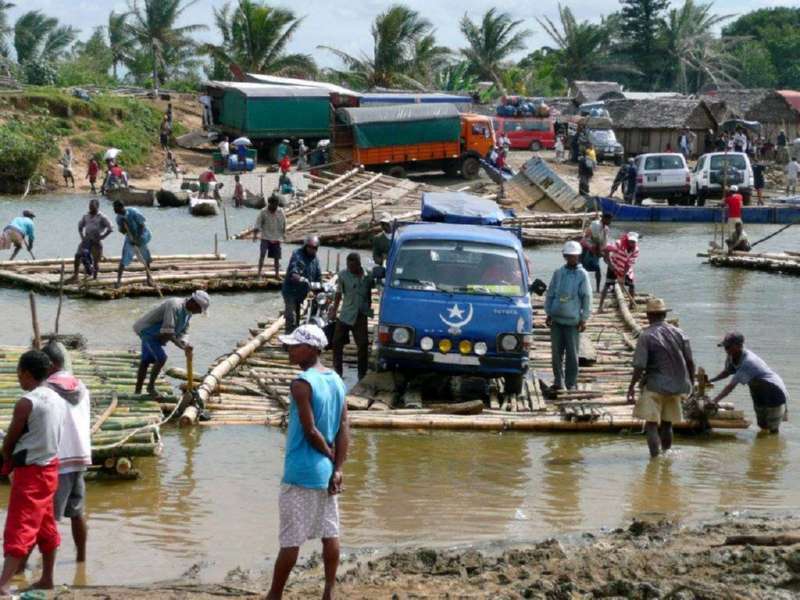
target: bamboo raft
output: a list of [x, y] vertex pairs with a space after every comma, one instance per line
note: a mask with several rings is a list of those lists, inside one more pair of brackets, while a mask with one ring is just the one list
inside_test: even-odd
[[706, 253], [700, 253], [697, 257], [707, 258], [708, 264], [717, 267], [734, 268], [754, 270], [800, 276], [800, 253], [787, 251], [780, 253], [765, 253], [737, 252], [729, 253], [721, 251]]
[[[632, 371], [631, 365], [635, 339], [646, 320], [643, 308], [648, 296], [637, 296], [635, 309], [629, 310], [621, 291], [617, 288], [616, 306], [601, 314], [594, 314], [581, 343], [590, 347], [589, 358], [580, 371], [577, 391], [561, 392], [555, 400], [545, 400], [539, 392], [539, 386], [526, 383], [527, 395], [502, 400], [493, 396], [485, 407], [482, 402], [428, 405], [413, 409], [393, 409], [381, 398], [366, 398], [352, 394], [348, 396], [351, 426], [363, 428], [550, 431], [605, 432], [641, 429], [643, 423], [633, 417], [633, 407], [627, 403], [626, 394]], [[277, 335], [283, 329], [283, 317], [264, 323], [230, 355], [218, 361], [205, 377], [195, 379], [201, 396], [213, 418], [202, 425], [246, 424], [285, 425], [287, 417], [289, 387], [297, 372], [278, 343]], [[544, 322], [543, 305], [535, 305], [534, 346], [530, 354], [531, 366], [535, 374], [550, 373], [550, 333]], [[707, 422], [712, 429], [743, 429], [750, 426], [742, 412], [724, 404]], [[678, 431], [699, 431], [704, 425], [696, 419], [674, 424]], [[355, 346], [345, 347], [345, 365], [355, 366]], [[372, 338], [377, 319], [370, 321], [370, 334]], [[330, 353], [326, 352], [322, 360], [331, 365]]]
[[[161, 405], [150, 397], [131, 393], [134, 385], [138, 363], [138, 355], [133, 353], [104, 351], [70, 351], [73, 373], [85, 383], [91, 393], [92, 437], [92, 466], [89, 470], [92, 478], [136, 478], [138, 474], [133, 465], [136, 458], [160, 455], [162, 445], [159, 425], [162, 419]], [[0, 347], [0, 429], [6, 430], [10, 423], [14, 404], [22, 394], [16, 378], [16, 366], [19, 356], [28, 348], [16, 347]], [[159, 395], [168, 403], [174, 396], [173, 390], [162, 377], [157, 384]]]
[[[383, 213], [387, 213], [396, 221], [410, 221], [419, 219], [423, 192], [443, 191], [443, 188], [356, 169], [340, 174], [323, 172], [319, 175], [309, 175], [308, 194], [286, 209], [286, 242], [299, 243], [308, 235], [318, 235], [322, 244], [329, 246], [368, 247], [380, 228], [378, 220]], [[527, 245], [563, 242], [581, 236], [584, 215], [540, 214], [534, 216], [517, 218], [509, 221], [509, 225], [521, 227], [523, 242]], [[236, 235], [233, 239], [249, 239], [254, 231], [250, 227]]]
[[151, 275], [157, 286], [147, 284], [147, 274], [143, 264], [136, 261], [126, 268], [120, 288], [115, 288], [116, 274], [119, 257], [106, 257], [101, 261], [98, 279], [94, 280], [82, 276], [76, 283], [62, 284], [64, 269], [68, 276], [72, 271], [72, 259], [45, 259], [22, 261], [0, 261], [0, 284], [15, 286], [46, 293], [57, 294], [63, 289], [64, 294], [101, 300], [110, 300], [122, 297], [188, 293], [200, 288], [210, 291], [230, 291], [275, 290], [280, 288], [282, 282], [268, 275], [259, 279], [256, 265], [238, 261], [232, 261], [219, 254], [155, 255], [150, 267]]

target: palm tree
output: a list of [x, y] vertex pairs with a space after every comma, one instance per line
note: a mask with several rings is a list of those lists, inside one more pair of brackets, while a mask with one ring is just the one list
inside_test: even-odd
[[442, 91], [472, 91], [476, 89], [479, 81], [477, 76], [469, 73], [470, 65], [466, 60], [461, 62], [446, 66], [435, 73], [433, 84], [436, 89]]
[[[732, 84], [738, 83], [732, 74], [737, 72], [736, 61], [731, 51], [734, 45], [741, 41], [739, 38], [715, 38], [713, 32], [723, 22], [729, 19], [734, 15], [716, 15], [712, 13], [713, 3], [696, 3], [692, 0], [686, 0], [681, 7], [669, 11], [664, 32], [668, 55], [672, 58], [674, 69], [672, 84], [677, 86], [684, 94], [696, 90], [706, 78], [716, 83], [722, 82]], [[693, 79], [693, 86], [689, 79]]]
[[451, 61], [452, 54], [449, 48], [437, 45], [434, 34], [430, 33], [417, 40], [414, 46], [411, 76], [416, 80], [428, 86], [432, 84], [436, 74], [449, 65]]
[[13, 32], [13, 28], [9, 24], [7, 11], [16, 5], [5, 0], [0, 0], [0, 56], [7, 58], [9, 54], [9, 47], [7, 41], [7, 37]]
[[391, 88], [400, 85], [423, 89], [424, 85], [413, 77], [415, 62], [414, 57], [418, 42], [433, 32], [432, 24], [417, 12], [401, 4], [396, 4], [377, 16], [372, 26], [373, 50], [372, 56], [364, 55], [357, 57], [337, 49], [326, 46], [318, 46], [330, 51], [343, 61], [348, 70], [336, 72], [340, 79], [354, 85], [368, 88], [379, 87]]
[[504, 12], [497, 12], [497, 8], [491, 8], [484, 14], [480, 24], [476, 24], [465, 13], [460, 24], [460, 28], [469, 46], [461, 51], [465, 58], [469, 61], [474, 72], [480, 77], [492, 80], [503, 94], [504, 88], [501, 75], [503, 62], [512, 54], [525, 48], [525, 40], [531, 33], [528, 29], [518, 30], [523, 21], [513, 20], [509, 14]]
[[297, 18], [291, 10], [265, 5], [253, 0], [239, 0], [239, 4], [232, 12], [230, 3], [226, 3], [221, 9], [214, 9], [215, 22], [222, 38], [222, 44], [218, 45], [206, 44], [203, 49], [220, 63], [227, 65], [233, 63], [246, 72], [267, 73], [302, 76], [316, 73], [316, 66], [311, 56], [304, 54], [288, 54], [285, 49], [304, 19]]
[[56, 18], [46, 16], [39, 11], [29, 11], [21, 16], [14, 25], [14, 45], [17, 56], [17, 60], [20, 64], [31, 61], [38, 60], [44, 57], [53, 58], [64, 52], [77, 37], [78, 31], [70, 26], [61, 26]]
[[560, 28], [548, 17], [536, 19], [555, 44], [555, 48], [545, 47], [545, 51], [554, 53], [558, 58], [558, 74], [569, 82], [590, 78], [602, 72], [618, 72], [639, 73], [635, 68], [627, 64], [613, 61], [610, 57], [610, 33], [604, 22], [593, 24], [587, 21], [578, 22], [569, 8], [559, 5]]
[[167, 71], [167, 55], [172, 51], [193, 47], [194, 43], [187, 35], [206, 29], [205, 25], [196, 24], [177, 26], [177, 22], [188, 8], [197, 2], [196, 0], [129, 0], [129, 10], [131, 19], [127, 26], [128, 32], [139, 44], [144, 49], [148, 50], [152, 66], [153, 88], [157, 97], [161, 79]]
[[109, 14], [107, 30], [108, 29], [109, 46], [111, 50], [112, 58], [112, 68], [114, 80], [118, 79], [118, 65], [127, 63], [130, 59], [134, 44], [134, 40], [129, 31], [127, 21], [130, 13], [116, 13], [113, 11]]

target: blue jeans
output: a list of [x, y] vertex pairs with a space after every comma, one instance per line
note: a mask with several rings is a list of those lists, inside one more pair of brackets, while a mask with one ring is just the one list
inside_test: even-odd
[[579, 334], [577, 325], [566, 325], [553, 322], [551, 326], [551, 335], [552, 367], [555, 386], [562, 388], [573, 389], [577, 387], [579, 340]]

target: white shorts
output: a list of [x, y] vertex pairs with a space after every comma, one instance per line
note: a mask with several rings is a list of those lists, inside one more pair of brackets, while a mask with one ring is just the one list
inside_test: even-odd
[[300, 547], [306, 540], [335, 538], [339, 538], [339, 519], [338, 496], [329, 494], [327, 489], [315, 489], [282, 483], [279, 498], [279, 513], [280, 525], [279, 542], [281, 548]]

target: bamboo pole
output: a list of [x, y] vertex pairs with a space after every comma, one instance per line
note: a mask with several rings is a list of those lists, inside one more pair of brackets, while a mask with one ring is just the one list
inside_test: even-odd
[[33, 333], [34, 337], [33, 344], [34, 349], [41, 349], [41, 339], [35, 297], [33, 290], [29, 294], [29, 300], [31, 313]]
[[100, 430], [102, 426], [114, 412], [116, 410], [118, 402], [117, 394], [112, 392], [112, 399], [110, 404], [96, 420], [91, 429], [91, 434], [95, 434]]
[[59, 298], [57, 310], [54, 327], [54, 332], [55, 336], [58, 336], [60, 319], [62, 309], [64, 294], [64, 286], [65, 264], [62, 260], [60, 272], [59, 287]]

